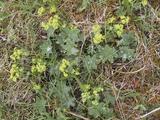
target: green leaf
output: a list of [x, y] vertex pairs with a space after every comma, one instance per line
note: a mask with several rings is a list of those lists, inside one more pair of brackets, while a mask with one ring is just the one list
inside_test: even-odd
[[130, 60], [132, 60], [134, 58], [135, 54], [135, 50], [133, 49], [131, 49], [127, 47], [121, 47], [119, 50], [119, 57], [122, 58], [123, 61]]
[[10, 14], [6, 13], [0, 13], [0, 21], [2, 21], [10, 16]]
[[147, 110], [145, 106], [142, 104], [138, 104], [140, 105], [136, 105], [134, 108], [134, 110], [138, 110], [145, 111]]
[[90, 88], [90, 84], [81, 84], [80, 88], [85, 92], [87, 92]]
[[81, 5], [79, 9], [80, 13], [81, 12], [84, 10], [90, 5], [91, 1], [92, 0], [83, 0]]
[[75, 103], [75, 97], [74, 99], [71, 95], [71, 88], [67, 86], [65, 82], [61, 81], [57, 82], [57, 84], [51, 88], [49, 88], [53, 90], [53, 95], [57, 97], [60, 102], [62, 107], [68, 108], [75, 105], [74, 101]]
[[3, 108], [0, 103], [0, 117], [2, 120], [3, 112]]
[[5, 7], [3, 6], [5, 5], [3, 1], [0, 1], [0, 9]]
[[56, 43], [60, 45], [61, 46], [63, 50], [61, 50], [69, 56], [70, 55], [78, 55], [76, 54], [80, 51], [77, 49], [77, 42], [81, 40], [80, 37], [80, 31], [76, 28], [64, 28], [60, 35], [58, 36], [57, 41]]
[[76, 46], [75, 42], [70, 39], [65, 40], [67, 41], [66, 44], [62, 45], [63, 49], [67, 52], [68, 55], [78, 55], [76, 54], [80, 51], [76, 48]]
[[132, 32], [128, 32], [130, 33], [127, 33], [122, 36], [122, 41], [121, 39], [118, 43], [118, 46], [134, 46], [135, 48], [136, 44], [135, 37], [133, 33]]
[[56, 111], [57, 115], [56, 120], [68, 120], [68, 119], [62, 111], [62, 110], [58, 108]]
[[111, 47], [107, 45], [104, 47], [100, 47], [99, 50], [99, 57], [102, 62], [103, 63], [107, 61], [110, 61], [108, 62], [113, 63], [114, 62], [114, 58], [117, 58], [117, 53], [116, 49]]
[[64, 29], [64, 31], [68, 38], [72, 39], [72, 41], [77, 42], [81, 39], [79, 39], [80, 31], [80, 30], [76, 28], [73, 28], [69, 29]]
[[42, 55], [46, 55], [48, 58], [49, 56], [52, 52], [52, 44], [50, 40], [46, 40], [48, 41], [44, 41], [40, 47], [42, 54]]
[[100, 115], [99, 111], [94, 107], [88, 107], [88, 114], [94, 117], [94, 118], [98, 118]]
[[35, 101], [34, 106], [39, 112], [40, 113], [45, 113], [46, 111], [46, 107], [45, 109], [46, 104], [46, 100], [42, 97], [38, 98], [40, 97], [36, 97], [36, 103]]
[[95, 118], [100, 118], [98, 117], [105, 118], [109, 118], [113, 116], [113, 111], [107, 107], [105, 103], [102, 102], [100, 103], [96, 106], [94, 106], [88, 107], [88, 114], [94, 117]]
[[93, 71], [92, 70], [97, 68], [98, 60], [96, 55], [92, 56], [93, 57], [89, 56], [85, 56], [83, 60], [84, 66], [88, 71], [89, 72]]

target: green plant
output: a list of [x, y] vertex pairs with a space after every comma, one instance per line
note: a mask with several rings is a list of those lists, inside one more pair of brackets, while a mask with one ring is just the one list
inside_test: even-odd
[[[85, 105], [86, 103], [86, 105], [88, 109], [88, 114], [92, 116], [97, 119], [99, 118], [103, 119], [107, 118], [108, 119], [112, 117], [113, 115], [112, 111], [109, 107], [108, 104], [110, 104], [110, 102], [111, 101], [107, 100], [102, 101], [104, 100], [101, 98], [101, 93], [104, 92], [104, 89], [101, 87], [100, 86], [96, 87], [91, 87], [90, 84], [82, 84], [81, 86], [82, 92], [81, 97], [82, 95], [82, 101]], [[111, 100], [112, 102], [115, 100]]]
[[[81, 1], [75, 0], [69, 0], [65, 1], [61, 0], [18, 0], [6, 1], [2, 0], [0, 3], [0, 49], [1, 53], [0, 70], [0, 102], [0, 118], [8, 120], [24, 119], [35, 120], [79, 120], [83, 119], [100, 120], [133, 119], [146, 111], [153, 100], [158, 102], [157, 91], [157, 87], [153, 89], [159, 79], [158, 69], [158, 65], [154, 64], [154, 56], [158, 62], [158, 33], [158, 9], [153, 8], [151, 2], [149, 5], [147, 0], [119, 0], [119, 3], [115, 0], [85, 0]], [[147, 61], [148, 56], [151, 59]], [[139, 97], [143, 94], [143, 97]]]

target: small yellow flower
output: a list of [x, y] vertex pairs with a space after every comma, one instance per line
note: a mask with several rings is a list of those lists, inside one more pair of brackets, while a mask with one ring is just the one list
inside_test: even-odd
[[92, 103], [93, 105], [97, 106], [99, 104], [98, 100], [93, 100]]
[[50, 9], [50, 13], [55, 13], [57, 10], [56, 6], [54, 5], [52, 5]]
[[123, 33], [123, 26], [124, 28], [123, 24], [115, 24], [114, 27], [114, 29], [118, 37], [121, 37]]
[[130, 18], [128, 16], [124, 17], [126, 16], [120, 16], [121, 21], [122, 25], [123, 23], [124, 25], [129, 23]]
[[63, 72], [64, 77], [68, 77], [68, 74], [65, 72]]
[[148, 4], [148, 0], [142, 0], [142, 5], [145, 6]]
[[62, 63], [66, 64], [68, 67], [70, 63], [68, 60], [64, 59], [62, 59]]
[[44, 7], [40, 7], [38, 10], [38, 15], [41, 16], [45, 13], [45, 8]]
[[60, 27], [60, 17], [57, 15], [53, 16], [55, 17], [50, 17], [50, 18], [47, 23], [42, 22], [41, 25], [45, 30], [49, 30], [47, 29], [52, 28], [56, 30], [57, 29]]
[[22, 49], [20, 49], [14, 48], [13, 54], [9, 57], [14, 61], [20, 60], [23, 56], [27, 56], [28, 54], [28, 52]]
[[46, 23], [42, 22], [41, 25], [44, 29], [44, 30], [48, 30], [49, 29], [49, 25]]
[[100, 33], [96, 33], [93, 38], [94, 45], [95, 44], [100, 44], [98, 43], [104, 42], [102, 41], [106, 38]]
[[34, 59], [32, 59], [32, 64], [33, 64], [31, 68], [32, 73], [44, 73], [42, 72], [46, 71], [46, 64], [42, 59], [38, 58]]
[[33, 90], [37, 91], [41, 89], [41, 86], [40, 85], [35, 83], [36, 82], [32, 82]]
[[88, 101], [86, 100], [89, 100], [91, 97], [90, 91], [89, 93], [88, 91], [86, 92], [81, 93], [82, 99], [83, 104], [84, 103]]
[[70, 64], [70, 62], [68, 60], [64, 59], [62, 59], [62, 62], [59, 67], [60, 72], [62, 72], [64, 76], [64, 77], [68, 77], [68, 74], [66, 68], [67, 70], [67, 68]]
[[20, 79], [21, 74], [23, 73], [23, 69], [16, 64], [13, 64], [10, 70], [10, 78], [8, 78], [14, 81], [15, 83], [19, 77]]
[[78, 69], [75, 70], [74, 68], [72, 71], [72, 74], [77, 75], [79, 75], [80, 74]]
[[51, 19], [49, 21], [49, 25], [55, 29], [58, 29], [60, 25], [60, 19], [58, 15], [56, 15], [52, 18], [51, 16]]
[[111, 24], [117, 19], [114, 17], [112, 17], [107, 20], [107, 24]]

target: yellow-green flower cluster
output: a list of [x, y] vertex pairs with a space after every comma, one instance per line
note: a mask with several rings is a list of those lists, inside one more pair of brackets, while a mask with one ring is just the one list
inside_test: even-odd
[[38, 10], [38, 15], [41, 16], [45, 13], [45, 8], [44, 7], [40, 7]]
[[101, 87], [96, 87], [95, 89], [94, 87], [93, 94], [93, 95], [98, 96], [99, 94], [97, 93], [102, 92], [103, 92], [103, 88]]
[[100, 96], [99, 93], [102, 92], [103, 92], [103, 88], [101, 87], [96, 87], [92, 89], [91, 89], [90, 85], [84, 85], [86, 86], [84, 91], [83, 91], [81, 95], [82, 97], [82, 101], [83, 103], [90, 102], [93, 104], [91, 105], [97, 106], [99, 103]]
[[107, 19], [106, 23], [109, 24], [111, 24], [115, 22], [116, 20], [116, 19], [113, 15], [112, 17]]
[[93, 89], [93, 92], [94, 100], [92, 100], [92, 104], [96, 106], [97, 105], [99, 104], [99, 100], [100, 98], [99, 93], [102, 92], [103, 92], [103, 88], [101, 87], [97, 87]]
[[52, 5], [50, 9], [50, 13], [55, 13], [57, 10], [56, 6], [54, 5]]
[[26, 50], [14, 48], [13, 54], [9, 57], [15, 62], [18, 60], [20, 60], [23, 56], [27, 56], [28, 54], [28, 52], [24, 51]]
[[118, 37], [121, 37], [124, 31], [124, 26], [128, 24], [130, 19], [129, 16], [125, 16], [124, 15], [117, 17], [117, 19], [114, 17], [108, 18], [106, 22], [109, 26], [110, 24], [111, 30], [113, 29], [115, 33], [116, 33]]
[[[38, 12], [38, 16], [42, 16], [45, 12], [47, 12], [45, 8], [43, 6], [39, 8], [37, 14]], [[50, 13], [56, 13], [57, 9], [55, 5], [54, 4], [52, 5], [51, 6], [49, 10]]]
[[123, 31], [124, 25], [122, 24], [115, 24], [114, 26], [114, 30], [119, 38], [120, 37], [121, 37], [123, 33], [124, 29]]
[[94, 24], [96, 25], [93, 25], [92, 29], [93, 33], [96, 33], [101, 32], [101, 26], [98, 24]]
[[12, 64], [12, 66], [10, 70], [10, 79], [14, 81], [15, 83], [19, 77], [20, 79], [21, 74], [22, 76], [23, 70], [23, 69], [16, 64]]
[[82, 99], [83, 104], [84, 103], [88, 101], [89, 99], [90, 101], [91, 95], [90, 90], [91, 88], [89, 84], [84, 84], [80, 86], [83, 87], [83, 92], [81, 93]]
[[107, 19], [106, 23], [108, 24], [112, 24], [116, 22], [116, 20], [118, 20], [118, 18], [120, 18], [120, 22], [119, 23], [124, 25], [128, 24], [130, 19], [129, 16], [125, 16], [123, 15], [117, 18], [117, 19], [113, 16], [112, 17]]
[[80, 95], [82, 96], [82, 101], [83, 103], [87, 102], [87, 99], [88, 101], [91, 97], [90, 92], [84, 92]]
[[64, 77], [68, 77], [68, 73], [67, 68], [69, 67], [70, 63], [68, 60], [64, 59], [62, 59], [62, 63], [60, 65], [59, 70], [63, 73]]
[[142, 2], [141, 2], [143, 6], [146, 6], [148, 4], [148, 0], [142, 0]]
[[10, 79], [14, 81], [15, 83], [19, 77], [20, 79], [20, 75], [21, 76], [23, 72], [23, 68], [21, 67], [19, 66], [21, 65], [18, 65], [19, 60], [21, 60], [21, 58], [28, 55], [28, 52], [23, 49], [14, 48], [13, 53], [10, 57], [13, 61], [14, 62], [11, 67], [10, 72]]
[[80, 69], [72, 69], [72, 73], [71, 71], [72, 75], [80, 75], [79, 70]]
[[120, 16], [121, 21], [122, 25], [123, 23], [124, 25], [129, 23], [129, 18], [130, 20], [129, 16]]
[[129, 16], [120, 16], [120, 23], [119, 24], [115, 24], [114, 27], [114, 29], [118, 37], [121, 37], [124, 31], [124, 25], [128, 24], [130, 19]]
[[94, 44], [98, 44], [104, 41], [105, 38], [104, 35], [101, 34], [101, 26], [99, 24], [95, 24], [92, 28], [92, 30], [94, 34], [93, 38], [93, 42]]
[[37, 91], [41, 89], [41, 86], [40, 85], [35, 83], [36, 82], [32, 82], [32, 84], [33, 90]]
[[46, 71], [46, 64], [42, 59], [38, 58], [34, 59], [32, 59], [32, 64], [33, 64], [31, 68], [32, 73], [35, 73], [33, 74], [38, 73], [44, 73], [42, 72]]
[[74, 66], [74, 62], [72, 62], [72, 64], [67, 60], [66, 59], [62, 59], [62, 61], [59, 67], [59, 71], [62, 72], [64, 77], [68, 77], [70, 75], [75, 75], [73, 76], [77, 75], [76, 76], [80, 74], [79, 71], [79, 69], [77, 68], [74, 69], [73, 66]]
[[47, 29], [52, 28], [55, 30], [59, 28], [60, 26], [61, 21], [60, 23], [60, 17], [58, 15], [54, 15], [56, 16], [50, 18], [48, 21], [49, 22], [44, 23], [43, 21], [41, 25], [45, 30], [49, 30]]

